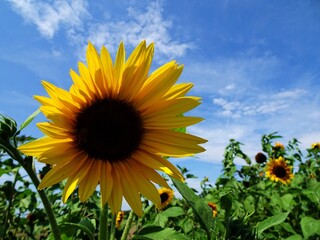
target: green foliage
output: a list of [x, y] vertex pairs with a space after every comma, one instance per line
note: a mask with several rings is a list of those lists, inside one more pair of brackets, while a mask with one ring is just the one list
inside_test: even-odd
[[[207, 177], [200, 181], [199, 189], [192, 189], [186, 184], [171, 178], [172, 185], [179, 191], [183, 198], [174, 198], [170, 204], [164, 209], [158, 209], [146, 199], [142, 198], [143, 203], [144, 215], [139, 218], [134, 215], [125, 213], [123, 221], [117, 229], [112, 228], [115, 217], [109, 213], [108, 220], [108, 232], [115, 235], [115, 239], [120, 239], [125, 230], [125, 225], [129, 226], [129, 238], [134, 239], [288, 239], [292, 240], [307, 239], [320, 239], [320, 147], [314, 147], [304, 150], [300, 149], [298, 140], [294, 139], [283, 145], [275, 146], [274, 141], [281, 138], [276, 132], [268, 135], [263, 135], [261, 141], [260, 161], [253, 162], [241, 149], [242, 144], [232, 138], [226, 147], [222, 164], [222, 171], [216, 182], [211, 184]], [[36, 170], [32, 158], [28, 157], [16, 161], [17, 155], [12, 151], [18, 144], [33, 138], [19, 135], [21, 129], [27, 126], [39, 112], [35, 111], [18, 130], [14, 120], [8, 117], [1, 116], [0, 143], [0, 238], [11, 239], [54, 239], [49, 223], [48, 216], [44, 209], [38, 193], [34, 184], [27, 175], [24, 169], [35, 171], [40, 179], [50, 170], [51, 166], [45, 165]], [[97, 190], [86, 203], [80, 203], [76, 190], [65, 205], [60, 201], [65, 182], [61, 182], [45, 190], [46, 195], [51, 203], [61, 234], [61, 239], [98, 239], [98, 233], [100, 209], [100, 195]], [[278, 158], [283, 157], [288, 165], [294, 167], [293, 180], [289, 183], [273, 182], [265, 176], [268, 164], [265, 160]], [[196, 178], [188, 169], [178, 166], [185, 179]], [[243, 165], [237, 166], [234, 159], [243, 159]], [[217, 207], [211, 209], [207, 203]], [[178, 132], [186, 129], [177, 129]]]
[[207, 204], [188, 187], [183, 183], [173, 178], [171, 178], [172, 181], [174, 185], [178, 190], [191, 206], [195, 213], [199, 222], [204, 230], [205, 230], [208, 239], [211, 239], [211, 234], [210, 232], [213, 225], [212, 212]]

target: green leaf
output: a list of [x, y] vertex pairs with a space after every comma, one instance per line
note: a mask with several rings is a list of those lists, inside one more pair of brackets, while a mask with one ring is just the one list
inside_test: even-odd
[[303, 217], [301, 220], [301, 227], [304, 238], [306, 239], [315, 234], [320, 235], [320, 220], [317, 220], [311, 217]]
[[281, 213], [274, 216], [272, 216], [259, 223], [258, 224], [257, 228], [257, 232], [259, 235], [265, 230], [271, 227], [279, 224], [285, 221], [287, 217], [289, 214], [289, 212], [284, 212], [286, 213]]
[[284, 221], [281, 225], [281, 227], [283, 227], [286, 231], [291, 233], [295, 235], [297, 234], [290, 224], [285, 222]]
[[157, 226], [165, 227], [165, 225], [166, 225], [168, 221], [168, 217], [165, 216], [161, 213], [160, 213], [156, 215], [154, 220], [154, 224], [159, 225]]
[[293, 206], [294, 201], [293, 200], [293, 195], [291, 194], [286, 194], [282, 196], [281, 197], [282, 206], [285, 211], [289, 211]]
[[231, 196], [227, 194], [227, 195], [222, 196], [220, 200], [221, 202], [221, 206], [225, 211], [225, 220], [228, 221], [231, 214], [232, 203]]
[[[71, 240], [74, 238], [72, 237], [71, 237], [63, 233], [61, 235], [61, 240]], [[51, 233], [47, 238], [47, 240], [55, 240], [54, 235]]]
[[300, 236], [302, 235], [295, 234], [297, 235], [293, 235], [285, 239], [288, 240], [300, 240], [304, 239]]
[[173, 207], [166, 209], [163, 213], [162, 211], [162, 215], [166, 217], [177, 217], [185, 214], [185, 213], [181, 207]]
[[182, 227], [182, 228], [185, 233], [188, 233], [192, 230], [194, 226], [194, 222], [190, 217], [186, 217], [186, 218], [180, 221], [178, 225], [181, 227]]
[[40, 109], [38, 109], [30, 115], [21, 125], [18, 132], [22, 131], [23, 129], [29, 125], [36, 116], [40, 113]]
[[94, 234], [95, 228], [93, 224], [89, 219], [86, 218], [82, 220], [78, 223], [65, 222], [60, 225], [65, 226], [72, 228], [78, 229], [82, 231], [87, 234], [87, 236], [91, 239], [89, 240], [94, 240]]
[[180, 182], [180, 181], [173, 178], [171, 178], [172, 181], [174, 185], [180, 193], [187, 201], [190, 204], [199, 220], [199, 222], [205, 231], [209, 240], [211, 237], [210, 231], [213, 226], [214, 220], [212, 215], [212, 211], [205, 201], [195, 194], [193, 190], [188, 187], [185, 183]]
[[175, 231], [174, 229], [170, 228], [161, 228], [160, 226], [150, 225], [141, 229], [133, 238], [135, 240], [153, 240], [166, 239], [185, 240], [190, 239], [181, 233]]

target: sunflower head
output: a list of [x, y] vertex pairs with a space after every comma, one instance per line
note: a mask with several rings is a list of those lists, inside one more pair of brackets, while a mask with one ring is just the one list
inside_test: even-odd
[[162, 202], [158, 205], [157, 206], [158, 209], [162, 209], [166, 207], [172, 200], [174, 196], [174, 194], [173, 190], [172, 190], [168, 188], [162, 188], [158, 189], [158, 190], [161, 201]]
[[116, 228], [119, 229], [124, 218], [124, 214], [125, 215], [123, 211], [119, 211], [117, 214], [116, 221]]
[[313, 143], [311, 146], [312, 149], [315, 150], [320, 150], [320, 142], [315, 142], [317, 143]]
[[213, 215], [213, 217], [216, 217], [218, 213], [218, 209], [216, 204], [212, 202], [208, 202], [208, 206], [212, 209]]
[[289, 166], [286, 162], [283, 157], [279, 157], [278, 159], [272, 159], [267, 163], [266, 168], [266, 177], [267, 177], [271, 180], [276, 182], [280, 182], [284, 184], [289, 184], [292, 180], [293, 179], [292, 166]]
[[180, 157], [188, 156], [205, 151], [199, 144], [206, 143], [205, 139], [183, 132], [174, 131], [175, 129], [184, 128], [204, 120], [198, 117], [184, 116], [187, 112], [200, 104], [200, 98], [186, 95], [193, 85], [189, 83], [175, 84], [183, 70], [183, 66], [178, 64], [174, 61], [168, 62], [150, 74], [149, 70], [152, 63], [154, 44], [147, 45], [143, 40], [133, 51], [127, 59], [123, 42], [119, 47], [114, 62], [104, 46], [99, 54], [93, 45], [89, 43], [86, 55], [86, 63], [78, 63], [79, 74], [71, 69], [70, 73], [73, 83], [68, 91], [44, 81], [43, 85], [49, 96], [34, 96], [42, 105], [40, 109], [49, 121], [36, 124], [46, 136], [18, 147], [24, 154], [36, 157], [41, 162], [52, 165], [52, 169], [46, 174], [39, 185], [39, 189], [51, 186], [67, 179], [62, 198], [64, 203], [77, 187], [80, 200], [85, 202], [92, 194], [99, 183], [100, 188], [102, 204], [108, 203], [113, 213], [119, 212], [124, 197], [137, 215], [142, 215], [141, 194], [160, 206], [161, 200], [154, 183], [169, 188], [167, 183], [157, 171], [161, 171], [183, 182], [183, 176], [175, 166], [162, 156]]
[[273, 150], [276, 151], [280, 151], [284, 150], [284, 145], [282, 143], [278, 142], [277, 141], [273, 147]]

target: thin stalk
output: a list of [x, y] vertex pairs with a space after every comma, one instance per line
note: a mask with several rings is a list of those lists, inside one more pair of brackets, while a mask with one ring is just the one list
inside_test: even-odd
[[101, 207], [100, 217], [99, 228], [99, 240], [107, 240], [109, 238], [108, 225], [108, 204], [106, 203], [105, 205]]
[[32, 167], [32, 164], [28, 163], [21, 155], [19, 151], [14, 147], [12, 146], [10, 142], [9, 142], [2, 144], [5, 145], [5, 150], [8, 151], [9, 155], [20, 163], [20, 164], [25, 170], [29, 176], [31, 180], [35, 186], [37, 190], [43, 204], [47, 214], [51, 228], [52, 234], [53, 235], [55, 240], [61, 240], [61, 236], [60, 233], [53, 210], [52, 209], [51, 204], [47, 196], [43, 190], [39, 190], [38, 187], [40, 183], [40, 182], [35, 172]]
[[[8, 206], [6, 210], [4, 223], [3, 238], [6, 234], [6, 233], [8, 225], [9, 218], [10, 214], [10, 210], [12, 205], [13, 199], [13, 194], [10, 194], [8, 201], [9, 201]], [[14, 180], [12, 186], [12, 193], [14, 192], [16, 183], [18, 179], [19, 171], [18, 169], [15, 174]]]
[[115, 239], [116, 225], [116, 219], [117, 215], [115, 213], [112, 218], [111, 227], [111, 231], [110, 240], [114, 240]]
[[129, 229], [130, 230], [133, 219], [134, 214], [133, 211], [131, 211], [128, 218], [126, 223], [125, 228], [122, 235], [121, 240], [126, 240], [129, 233]]

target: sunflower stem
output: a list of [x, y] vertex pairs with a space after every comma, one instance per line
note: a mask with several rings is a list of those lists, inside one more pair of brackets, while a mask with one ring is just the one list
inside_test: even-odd
[[60, 233], [54, 213], [52, 209], [51, 204], [47, 196], [43, 190], [39, 190], [38, 187], [40, 183], [40, 182], [36, 174], [32, 163], [33, 161], [31, 157], [27, 157], [23, 158], [19, 151], [13, 146], [12, 145], [10, 141], [4, 142], [1, 141], [1, 145], [2, 145], [6, 148], [4, 148], [11, 157], [19, 162], [19, 163], [25, 170], [36, 188], [39, 195], [46, 211], [51, 228], [52, 234], [55, 240], [61, 240], [61, 236]]
[[109, 207], [107, 202], [102, 208], [100, 214], [99, 234], [99, 240], [105, 240], [109, 239], [108, 224], [108, 211]]
[[12, 194], [9, 195], [8, 204], [7, 208], [5, 212], [4, 228], [3, 231], [3, 237], [5, 237], [9, 221], [8, 220], [10, 217], [11, 213], [11, 209], [14, 195], [13, 193], [15, 189], [15, 186], [17, 182], [19, 174], [19, 170], [18, 169], [15, 173], [14, 182], [13, 180], [12, 187]]
[[126, 240], [129, 233], [129, 229], [130, 230], [133, 219], [134, 214], [133, 211], [131, 211], [128, 218], [126, 223], [125, 228], [122, 235], [121, 240]]
[[111, 233], [110, 240], [114, 240], [115, 239], [116, 225], [116, 219], [117, 215], [115, 213], [112, 218], [111, 227]]

